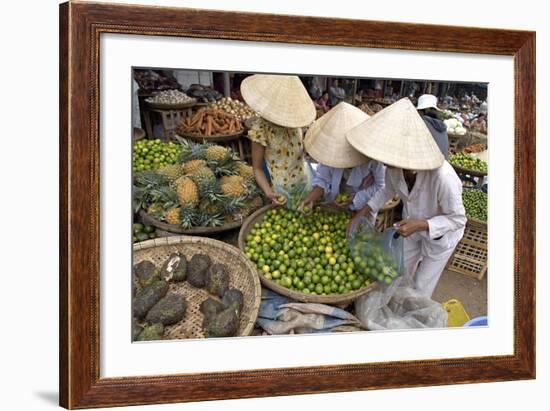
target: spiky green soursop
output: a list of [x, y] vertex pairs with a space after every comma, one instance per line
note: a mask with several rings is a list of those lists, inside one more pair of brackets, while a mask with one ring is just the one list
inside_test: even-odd
[[199, 309], [203, 316], [203, 329], [205, 329], [212, 317], [221, 312], [224, 308], [221, 302], [212, 298], [208, 298], [201, 303]]
[[188, 264], [187, 277], [188, 282], [195, 287], [199, 288], [203, 288], [206, 283], [206, 273], [211, 264], [211, 260], [209, 256], [205, 254], [195, 254], [191, 259]]
[[226, 271], [225, 266], [221, 264], [213, 264], [208, 270], [206, 274], [206, 288], [208, 292], [218, 297], [222, 298], [229, 286], [229, 276]]
[[244, 304], [244, 298], [242, 292], [237, 289], [233, 288], [226, 291], [223, 296], [222, 301], [224, 308], [233, 308], [236, 312], [239, 318]]
[[239, 319], [235, 310], [230, 307], [212, 317], [206, 326], [204, 331], [205, 337], [210, 338], [223, 337], [227, 337], [234, 336], [238, 329], [239, 323]]
[[147, 313], [146, 320], [152, 323], [160, 323], [164, 325], [169, 325], [174, 324], [181, 320], [184, 317], [187, 306], [187, 304], [183, 296], [175, 293], [168, 294], [152, 307], [151, 310]]
[[163, 339], [164, 327], [161, 323], [157, 323], [144, 327], [143, 331], [137, 336], [136, 341], [146, 341], [159, 340]]
[[145, 317], [147, 313], [161, 298], [165, 296], [168, 290], [168, 282], [161, 280], [155, 282], [146, 286], [136, 294], [133, 300], [133, 313], [134, 317], [141, 319]]
[[160, 277], [166, 281], [173, 281], [177, 282], [184, 281], [187, 276], [187, 262], [186, 257], [178, 253], [172, 253], [168, 259], [164, 263], [160, 271]]
[[159, 278], [156, 266], [150, 260], [145, 260], [133, 266], [133, 272], [136, 279], [139, 285], [143, 287], [152, 283], [159, 279]]

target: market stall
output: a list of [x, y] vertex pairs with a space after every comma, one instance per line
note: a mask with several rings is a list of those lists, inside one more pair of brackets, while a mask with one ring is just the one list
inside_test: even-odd
[[[416, 313], [394, 313], [390, 322], [421, 327], [446, 325], [447, 315], [443, 305], [419, 294], [408, 294], [401, 254], [395, 255], [396, 244], [402, 244], [395, 224], [403, 219], [403, 203], [399, 196], [389, 198], [377, 212], [368, 226], [349, 223], [358, 209], [349, 208], [348, 192], [339, 192], [334, 199], [320, 198], [310, 206], [304, 202], [309, 191], [304, 188], [288, 190], [275, 183], [276, 197], [270, 198], [258, 182], [257, 172], [252, 166], [252, 147], [248, 132], [254, 127], [255, 139], [266, 124], [278, 132], [284, 129], [273, 126], [268, 107], [288, 110], [289, 102], [266, 103], [259, 96], [263, 108], [226, 96], [210, 86], [194, 84], [180, 89], [149, 90], [141, 109], [146, 131], [137, 132], [133, 147], [133, 186], [134, 296], [139, 303], [134, 315], [134, 340], [194, 338], [300, 332], [329, 332], [379, 329], [381, 320], [370, 315], [373, 301], [395, 283], [392, 298], [401, 298], [428, 307], [434, 315], [419, 322], [404, 320]], [[482, 279], [487, 269], [487, 141], [479, 133], [471, 132], [452, 110], [446, 110], [449, 139], [449, 162], [464, 182], [463, 200], [468, 218], [463, 237], [446, 266], [447, 270]], [[397, 94], [405, 91], [403, 82], [396, 82], [392, 95], [363, 95], [355, 110], [367, 119], [391, 106]], [[301, 141], [278, 145], [270, 154], [279, 153], [281, 162], [288, 161], [284, 154], [289, 148], [307, 150], [312, 172], [316, 173], [321, 164], [314, 149]], [[304, 125], [288, 127], [294, 133], [313, 133], [312, 119], [328, 121], [333, 113], [313, 117]], [[342, 146], [331, 145], [337, 132], [331, 132], [324, 144], [329, 147], [325, 168]], [[372, 160], [357, 154], [358, 164], [334, 167], [349, 168], [344, 177], [352, 182], [352, 168]], [[236, 306], [224, 298], [229, 288], [242, 296]], [[155, 118], [160, 119], [162, 139], [153, 139]], [[360, 183], [372, 184], [369, 170], [363, 168]], [[360, 82], [347, 80], [355, 93]], [[167, 318], [166, 313], [174, 308], [177, 315]], [[270, 169], [264, 165], [268, 177]]]

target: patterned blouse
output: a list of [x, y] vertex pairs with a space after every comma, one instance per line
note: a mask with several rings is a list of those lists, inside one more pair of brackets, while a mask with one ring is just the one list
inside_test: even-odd
[[248, 132], [248, 138], [252, 141], [260, 144], [265, 147], [265, 153], [264, 157], [270, 174], [273, 186], [280, 186], [286, 189], [291, 189], [304, 184], [308, 183], [307, 173], [304, 160], [304, 152], [302, 138], [302, 130], [299, 128], [287, 128], [276, 125], [265, 120], [259, 117], [252, 125]]

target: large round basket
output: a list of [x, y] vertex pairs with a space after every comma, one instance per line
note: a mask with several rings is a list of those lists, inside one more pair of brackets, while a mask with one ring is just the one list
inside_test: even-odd
[[238, 139], [243, 133], [244, 129], [240, 129], [239, 131], [229, 134], [220, 134], [208, 136], [197, 134], [177, 133], [178, 136], [184, 138], [202, 143], [203, 141], [212, 142], [223, 142], [232, 141]]
[[164, 103], [157, 103], [146, 101], [150, 108], [160, 110], [180, 110], [188, 108], [193, 107], [195, 106], [197, 102], [195, 98], [193, 100], [186, 103], [178, 103], [174, 104]]
[[458, 174], [464, 174], [477, 177], [483, 177], [487, 175], [487, 172], [480, 171], [478, 170], [474, 170], [459, 166], [451, 163], [452, 166]]
[[[178, 252], [184, 255], [189, 260], [194, 254], [201, 253], [208, 254], [213, 263], [219, 263], [225, 266], [230, 278], [230, 287], [238, 289], [243, 293], [244, 301], [237, 336], [247, 336], [251, 334], [255, 325], [261, 300], [261, 288], [258, 276], [254, 266], [239, 249], [220, 241], [202, 237], [178, 236], [150, 240], [134, 244], [133, 249], [133, 263], [136, 264], [144, 260], [150, 260], [159, 268], [172, 253]], [[196, 288], [190, 285], [187, 281], [170, 283], [169, 292], [177, 293], [183, 295], [187, 303], [187, 309], [184, 318], [178, 323], [165, 327], [164, 338], [170, 339], [205, 338], [202, 329], [203, 316], [199, 309], [200, 304], [206, 299], [213, 296], [204, 289]]]
[[[267, 279], [260, 273], [258, 275], [262, 285], [280, 294], [288, 297], [296, 301], [304, 302], [328, 304], [341, 304], [348, 303], [369, 292], [378, 286], [375, 282], [358, 290], [344, 294], [320, 295], [301, 293], [284, 287], [271, 280]], [[240, 249], [244, 251], [246, 243], [245, 239], [249, 232], [255, 224], [262, 221], [266, 212], [275, 208], [282, 208], [278, 205], [270, 204], [259, 209], [248, 217], [244, 222], [239, 233], [238, 240], [238, 245]], [[329, 206], [320, 206], [325, 210], [331, 212], [342, 211]]]
[[144, 224], [153, 226], [163, 231], [176, 234], [195, 235], [206, 236], [232, 230], [241, 227], [243, 221], [239, 219], [233, 222], [217, 227], [194, 227], [186, 229], [179, 226], [166, 223], [160, 221], [147, 214], [144, 210], [140, 210], [140, 216]]

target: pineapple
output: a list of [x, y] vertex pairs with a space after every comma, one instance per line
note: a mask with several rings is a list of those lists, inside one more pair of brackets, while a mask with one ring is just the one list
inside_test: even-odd
[[183, 170], [181, 165], [179, 164], [175, 164], [171, 165], [168, 165], [164, 167], [157, 170], [157, 173], [167, 178], [170, 183], [173, 182], [183, 175]]
[[185, 175], [189, 175], [193, 173], [197, 168], [201, 167], [206, 166], [206, 162], [204, 160], [200, 159], [194, 159], [196, 160], [191, 160], [187, 162], [183, 165], [183, 172]]
[[220, 185], [229, 184], [235, 184], [242, 185], [244, 184], [244, 180], [243, 177], [239, 176], [224, 176], [219, 179]]
[[191, 228], [197, 221], [197, 214], [196, 214], [193, 206], [189, 205], [186, 205], [181, 208], [180, 215], [180, 219], [179, 223], [181, 227], [186, 228]]
[[147, 214], [154, 217], [159, 216], [163, 213], [164, 209], [164, 208], [161, 203], [152, 203], [147, 209]]
[[205, 166], [202, 166], [195, 169], [189, 176], [198, 186], [200, 188], [204, 187], [207, 184], [217, 179], [211, 169]]
[[213, 145], [208, 147], [205, 151], [205, 157], [207, 161], [219, 161], [223, 159], [228, 153], [228, 152], [227, 148], [217, 145]]
[[180, 216], [181, 208], [179, 207], [173, 207], [167, 211], [165, 215], [165, 219], [168, 224], [175, 225], [180, 225]]
[[183, 177], [177, 180], [177, 186], [176, 190], [178, 199], [181, 205], [189, 205], [195, 207], [199, 201], [198, 188], [196, 184], [189, 178]]
[[236, 170], [237, 170], [239, 176], [243, 177], [244, 180], [250, 181], [254, 180], [254, 172], [252, 167], [243, 162], [237, 162]]
[[204, 214], [214, 215], [222, 213], [224, 208], [222, 203], [218, 202], [213, 202], [205, 201], [200, 204], [199, 211]]
[[206, 145], [204, 144], [197, 143], [180, 138], [176, 137], [179, 142], [181, 146], [181, 151], [179, 157], [179, 161], [182, 163], [192, 160], [200, 159], [204, 159]]
[[236, 182], [229, 182], [220, 185], [221, 190], [223, 194], [229, 197], [240, 197], [245, 195], [246, 194], [246, 190], [244, 184], [240, 184]]

